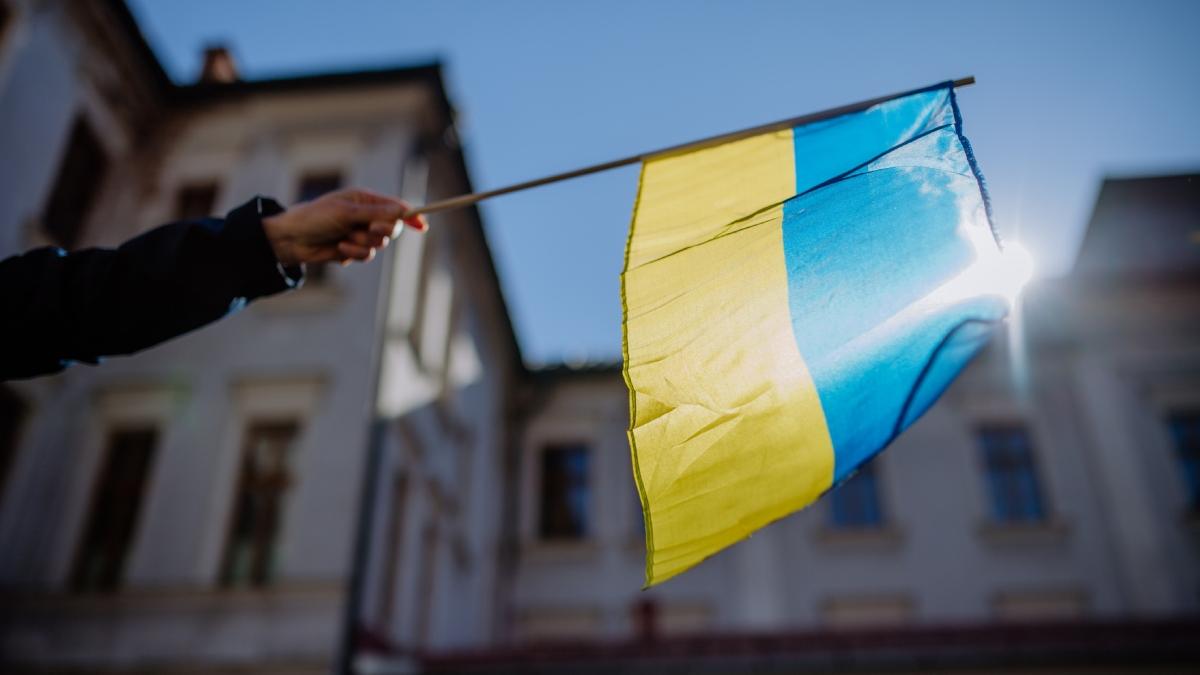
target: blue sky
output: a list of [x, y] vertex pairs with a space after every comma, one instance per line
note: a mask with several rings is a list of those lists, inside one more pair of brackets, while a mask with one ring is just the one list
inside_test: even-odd
[[[590, 2], [402, 2], [370, 0], [321, 3], [292, 0], [129, 0], [148, 38], [172, 76], [183, 83], [195, 77], [203, 45], [219, 40], [231, 45], [247, 78], [441, 60], [460, 119], [475, 187], [484, 189], [704, 136], [971, 74], [979, 83], [960, 93], [966, 129], [988, 181], [1002, 234], [1022, 239], [1046, 273], [1062, 273], [1074, 256], [1101, 177], [1200, 169], [1200, 2], [942, 2], [704, 2], [617, 0]], [[624, 241], [638, 176], [634, 167], [485, 202], [484, 217], [525, 356], [532, 363], [620, 358], [619, 279]]]

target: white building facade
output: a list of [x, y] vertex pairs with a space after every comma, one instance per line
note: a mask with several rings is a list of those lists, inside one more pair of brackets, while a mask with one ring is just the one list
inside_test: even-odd
[[[520, 551], [513, 588], [511, 636], [518, 644], [570, 644], [678, 638], [694, 648], [687, 636], [731, 637], [726, 647], [738, 654], [737, 635], [861, 632], [896, 636], [883, 667], [971, 667], [987, 664], [912, 649], [944, 626], [959, 627], [966, 633], [940, 637], [964, 650], [986, 650], [996, 636], [1015, 627], [1080, 630], [1070, 638], [1102, 651], [1105, 637], [1090, 628], [1120, 626], [1121, 635], [1160, 630], [1165, 645], [1180, 637], [1180, 620], [1194, 636], [1200, 604], [1200, 251], [1200, 176], [1184, 175], [1105, 181], [1074, 273], [1030, 287], [1012, 320], [927, 414], [859, 474], [808, 509], [768, 527], [661, 586], [643, 592], [643, 523], [629, 468], [627, 394], [618, 364], [545, 370], [537, 376], [540, 398], [521, 434], [520, 509], [516, 532]], [[741, 667], [795, 668], [812, 647], [775, 645], [742, 655], [776, 659], [741, 661]], [[630, 657], [648, 672], [695, 660], [655, 661], [653, 646]], [[559, 666], [615, 657], [608, 651], [563, 652]], [[548, 656], [532, 651], [495, 655], [507, 662], [541, 667]], [[566, 525], [547, 519], [547, 510], [572, 514]], [[448, 661], [447, 668], [473, 665], [472, 661]], [[1175, 672], [1168, 659], [1154, 672]], [[1087, 663], [1089, 657], [1076, 653], [1071, 664]]]
[[[260, 301], [207, 328], [129, 358], [113, 358], [100, 367], [76, 366], [59, 375], [4, 385], [4, 477], [0, 492], [0, 662], [51, 668], [225, 666], [280, 672], [325, 672], [338, 653], [373, 418], [380, 406], [430, 451], [387, 458], [389, 471], [425, 466], [412, 482], [413, 504], [441, 503], [436, 530], [421, 542], [432, 554], [466, 561], [433, 599], [447, 609], [466, 594], [489, 596], [492, 566], [477, 561], [497, 545], [486, 504], [504, 439], [504, 397], [519, 361], [477, 212], [467, 210], [432, 219], [429, 235], [406, 233], [375, 264], [311, 269], [303, 289]], [[291, 204], [346, 184], [422, 201], [470, 190], [437, 65], [251, 82], [237, 81], [229, 55], [212, 50], [200, 83], [179, 87], [168, 82], [122, 2], [2, 2], [0, 37], [0, 256], [47, 244], [75, 247], [113, 245], [165, 221], [224, 212], [261, 193]], [[446, 612], [402, 616], [406, 630], [433, 644], [490, 640], [491, 621], [445, 616]], [[439, 450], [453, 445], [459, 454], [447, 467]]]

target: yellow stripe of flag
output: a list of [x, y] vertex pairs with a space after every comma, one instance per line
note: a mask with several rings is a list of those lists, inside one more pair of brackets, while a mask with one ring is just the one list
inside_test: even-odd
[[788, 130], [649, 161], [643, 167], [622, 280], [625, 309], [625, 375], [631, 394], [631, 444], [635, 473], [646, 519], [646, 585], [660, 582], [808, 503], [831, 486], [834, 454], [817, 391], [797, 348], [790, 321], [787, 278], [782, 241], [782, 202], [796, 193], [792, 131]]

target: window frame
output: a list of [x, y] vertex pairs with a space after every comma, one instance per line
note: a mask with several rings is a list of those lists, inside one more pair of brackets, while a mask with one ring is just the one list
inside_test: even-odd
[[[206, 578], [213, 588], [221, 589], [221, 576], [229, 528], [235, 515], [235, 503], [245, 440], [244, 432], [253, 421], [295, 419], [300, 422], [300, 430], [292, 450], [290, 465], [293, 470], [292, 490], [304, 490], [306, 464], [309, 460], [311, 423], [317, 416], [329, 382], [327, 376], [317, 373], [289, 377], [267, 378], [239, 378], [230, 385], [229, 394], [232, 410], [221, 440], [214, 488], [204, 520], [204, 531], [198, 554]], [[279, 533], [279, 562], [277, 584], [285, 583], [296, 537], [293, 533], [298, 521], [290, 516], [297, 503], [297, 499], [288, 499], [284, 506]]]
[[15, 388], [0, 382], [0, 405], [6, 414], [11, 412], [11, 418], [6, 422], [4, 416], [0, 414], [0, 504], [2, 504], [7, 485], [16, 468], [20, 456], [23, 433], [31, 411], [29, 403]]
[[143, 548], [154, 543], [146, 540], [146, 536], [157, 536], [156, 514], [155, 507], [162, 498], [159, 474], [170, 461], [170, 446], [172, 442], [172, 421], [187, 407], [189, 388], [178, 384], [129, 383], [94, 389], [91, 399], [85, 433], [80, 438], [82, 445], [78, 454], [78, 461], [66, 468], [69, 484], [64, 501], [64, 516], [54, 538], [50, 575], [56, 588], [68, 590], [77, 547], [86, 527], [93, 488], [103, 467], [109, 434], [112, 430], [137, 426], [152, 426], [160, 431], [154, 460], [148, 468], [139, 524], [133, 535], [123, 570], [125, 584], [136, 585], [143, 577], [154, 576]]
[[[1006, 527], [1022, 527], [1046, 525], [1052, 521], [1052, 512], [1038, 455], [1037, 446], [1033, 431], [1028, 423], [1019, 420], [981, 423], [975, 427], [974, 437], [981, 468], [981, 474], [986, 502], [986, 517], [988, 522], [995, 526]], [[1024, 441], [1023, 448], [1024, 456], [1018, 468], [1028, 472], [1028, 479], [1031, 483], [1033, 511], [1032, 515], [1026, 515], [1027, 505], [1017, 499], [1018, 503], [1005, 505], [1001, 502], [1002, 494], [997, 492], [995, 487], [996, 471], [993, 465], [994, 451], [987, 441], [988, 435], [1007, 435], [1020, 434]], [[1009, 480], [1009, 491], [1018, 490], [1012, 486], [1013, 474], [1021, 479], [1020, 471], [1012, 469], [1012, 456], [1006, 458], [1011, 466], [1001, 467]], [[1011, 452], [1011, 442], [1006, 450]]]
[[[112, 155], [86, 114], [80, 111], [73, 117], [66, 140], [59, 155], [53, 181], [42, 205], [40, 219], [40, 231], [52, 242], [64, 249], [73, 249], [80, 243], [86, 233], [89, 218], [102, 195], [106, 175], [111, 169], [113, 161]], [[80, 175], [95, 177], [82, 190], [75, 190]], [[87, 158], [85, 153], [93, 151], [95, 156]]]
[[[537, 499], [534, 505], [534, 516], [532, 524], [534, 541], [547, 545], [568, 544], [587, 541], [596, 535], [595, 508], [594, 502], [596, 493], [595, 478], [595, 447], [593, 443], [581, 440], [572, 441], [552, 441], [541, 444], [536, 454], [537, 462], [535, 474]], [[546, 489], [547, 485], [546, 468], [547, 458], [550, 452], [581, 450], [584, 454], [584, 464], [582, 480], [584, 512], [578, 534], [548, 534], [545, 529], [547, 500]], [[567, 485], [565, 499], [569, 502], [571, 488], [576, 486]]]
[[[829, 531], [844, 532], [871, 532], [884, 530], [889, 527], [890, 521], [883, 493], [882, 480], [879, 469], [878, 455], [860, 465], [852, 475], [832, 490], [828, 496], [826, 512], [825, 526]], [[872, 498], [867, 510], [874, 517], [858, 521], [851, 518], [844, 519], [839, 516], [842, 500], [850, 499], [852, 494], [857, 494], [863, 489], [864, 481], [869, 481]]]
[[[172, 217], [176, 220], [189, 220], [213, 216], [220, 200], [221, 184], [216, 178], [211, 179], [198, 179], [185, 181], [177, 185], [175, 190]], [[190, 214], [185, 211], [185, 198], [189, 192], [203, 191], [208, 192], [208, 205], [205, 213]]]
[[[297, 173], [294, 182], [294, 196], [293, 203], [299, 203], [309, 201], [347, 186], [347, 171], [338, 166], [308, 167]], [[329, 263], [310, 263], [306, 266], [305, 287], [325, 286], [329, 280]], [[319, 182], [323, 180], [328, 181], [328, 185], [317, 191], [306, 190], [305, 186], [310, 182]]]
[[[269, 588], [277, 582], [277, 557], [289, 495], [294, 479], [293, 467], [296, 446], [303, 431], [303, 421], [290, 417], [251, 418], [243, 427], [242, 448], [229, 516], [226, 538], [222, 551], [218, 582], [220, 588], [228, 590]], [[248, 474], [252, 463], [250, 455], [256, 451], [254, 440], [275, 434], [285, 429], [288, 437], [281, 461], [282, 471], [256, 477], [255, 483], [282, 481], [283, 487], [274, 491], [276, 502], [272, 505], [274, 519], [269, 537], [263, 540], [256, 522], [249, 575], [245, 580], [234, 579], [234, 545], [241, 513], [242, 497], [246, 482], [252, 479]], [[252, 495], [257, 497], [261, 489], [249, 488]]]
[[[116, 593], [126, 585], [129, 566], [144, 519], [145, 508], [149, 499], [154, 468], [161, 451], [163, 432], [159, 425], [150, 422], [140, 423], [124, 423], [111, 426], [106, 434], [101, 457], [89, 489], [81, 526], [77, 534], [66, 583], [72, 593]], [[98, 527], [97, 514], [107, 491], [106, 487], [118, 452], [130, 452], [117, 448], [116, 439], [124, 435], [149, 434], [146, 457], [141, 463], [137, 486], [124, 540], [118, 544], [122, 550], [118, 556], [112, 579], [99, 581], [99, 585], [89, 585], [84, 575], [84, 561], [90, 547], [89, 543], [93, 536], [93, 528]]]
[[[1180, 475], [1184, 514], [1188, 518], [1200, 518], [1200, 409], [1180, 408], [1168, 412], [1166, 416], [1166, 429], [1170, 447], [1172, 469]], [[1188, 446], [1184, 440], [1180, 438], [1181, 432], [1176, 426], [1182, 424], [1192, 426], [1191, 433], [1195, 438], [1194, 446]]]
[[0, 52], [3, 51], [9, 31], [15, 22], [14, 17], [15, 13], [8, 0], [0, 0]]

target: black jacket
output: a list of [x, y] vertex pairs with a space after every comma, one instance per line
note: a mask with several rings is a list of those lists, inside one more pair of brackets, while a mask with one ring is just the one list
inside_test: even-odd
[[74, 362], [98, 363], [103, 356], [130, 354], [212, 322], [256, 298], [297, 286], [304, 276], [300, 268], [283, 268], [277, 263], [262, 227], [262, 218], [283, 211], [275, 201], [260, 196], [231, 211], [225, 219], [209, 218], [167, 224], [139, 235], [115, 249], [88, 249], [70, 253], [49, 246], [0, 261], [0, 380], [29, 377], [58, 371]]

